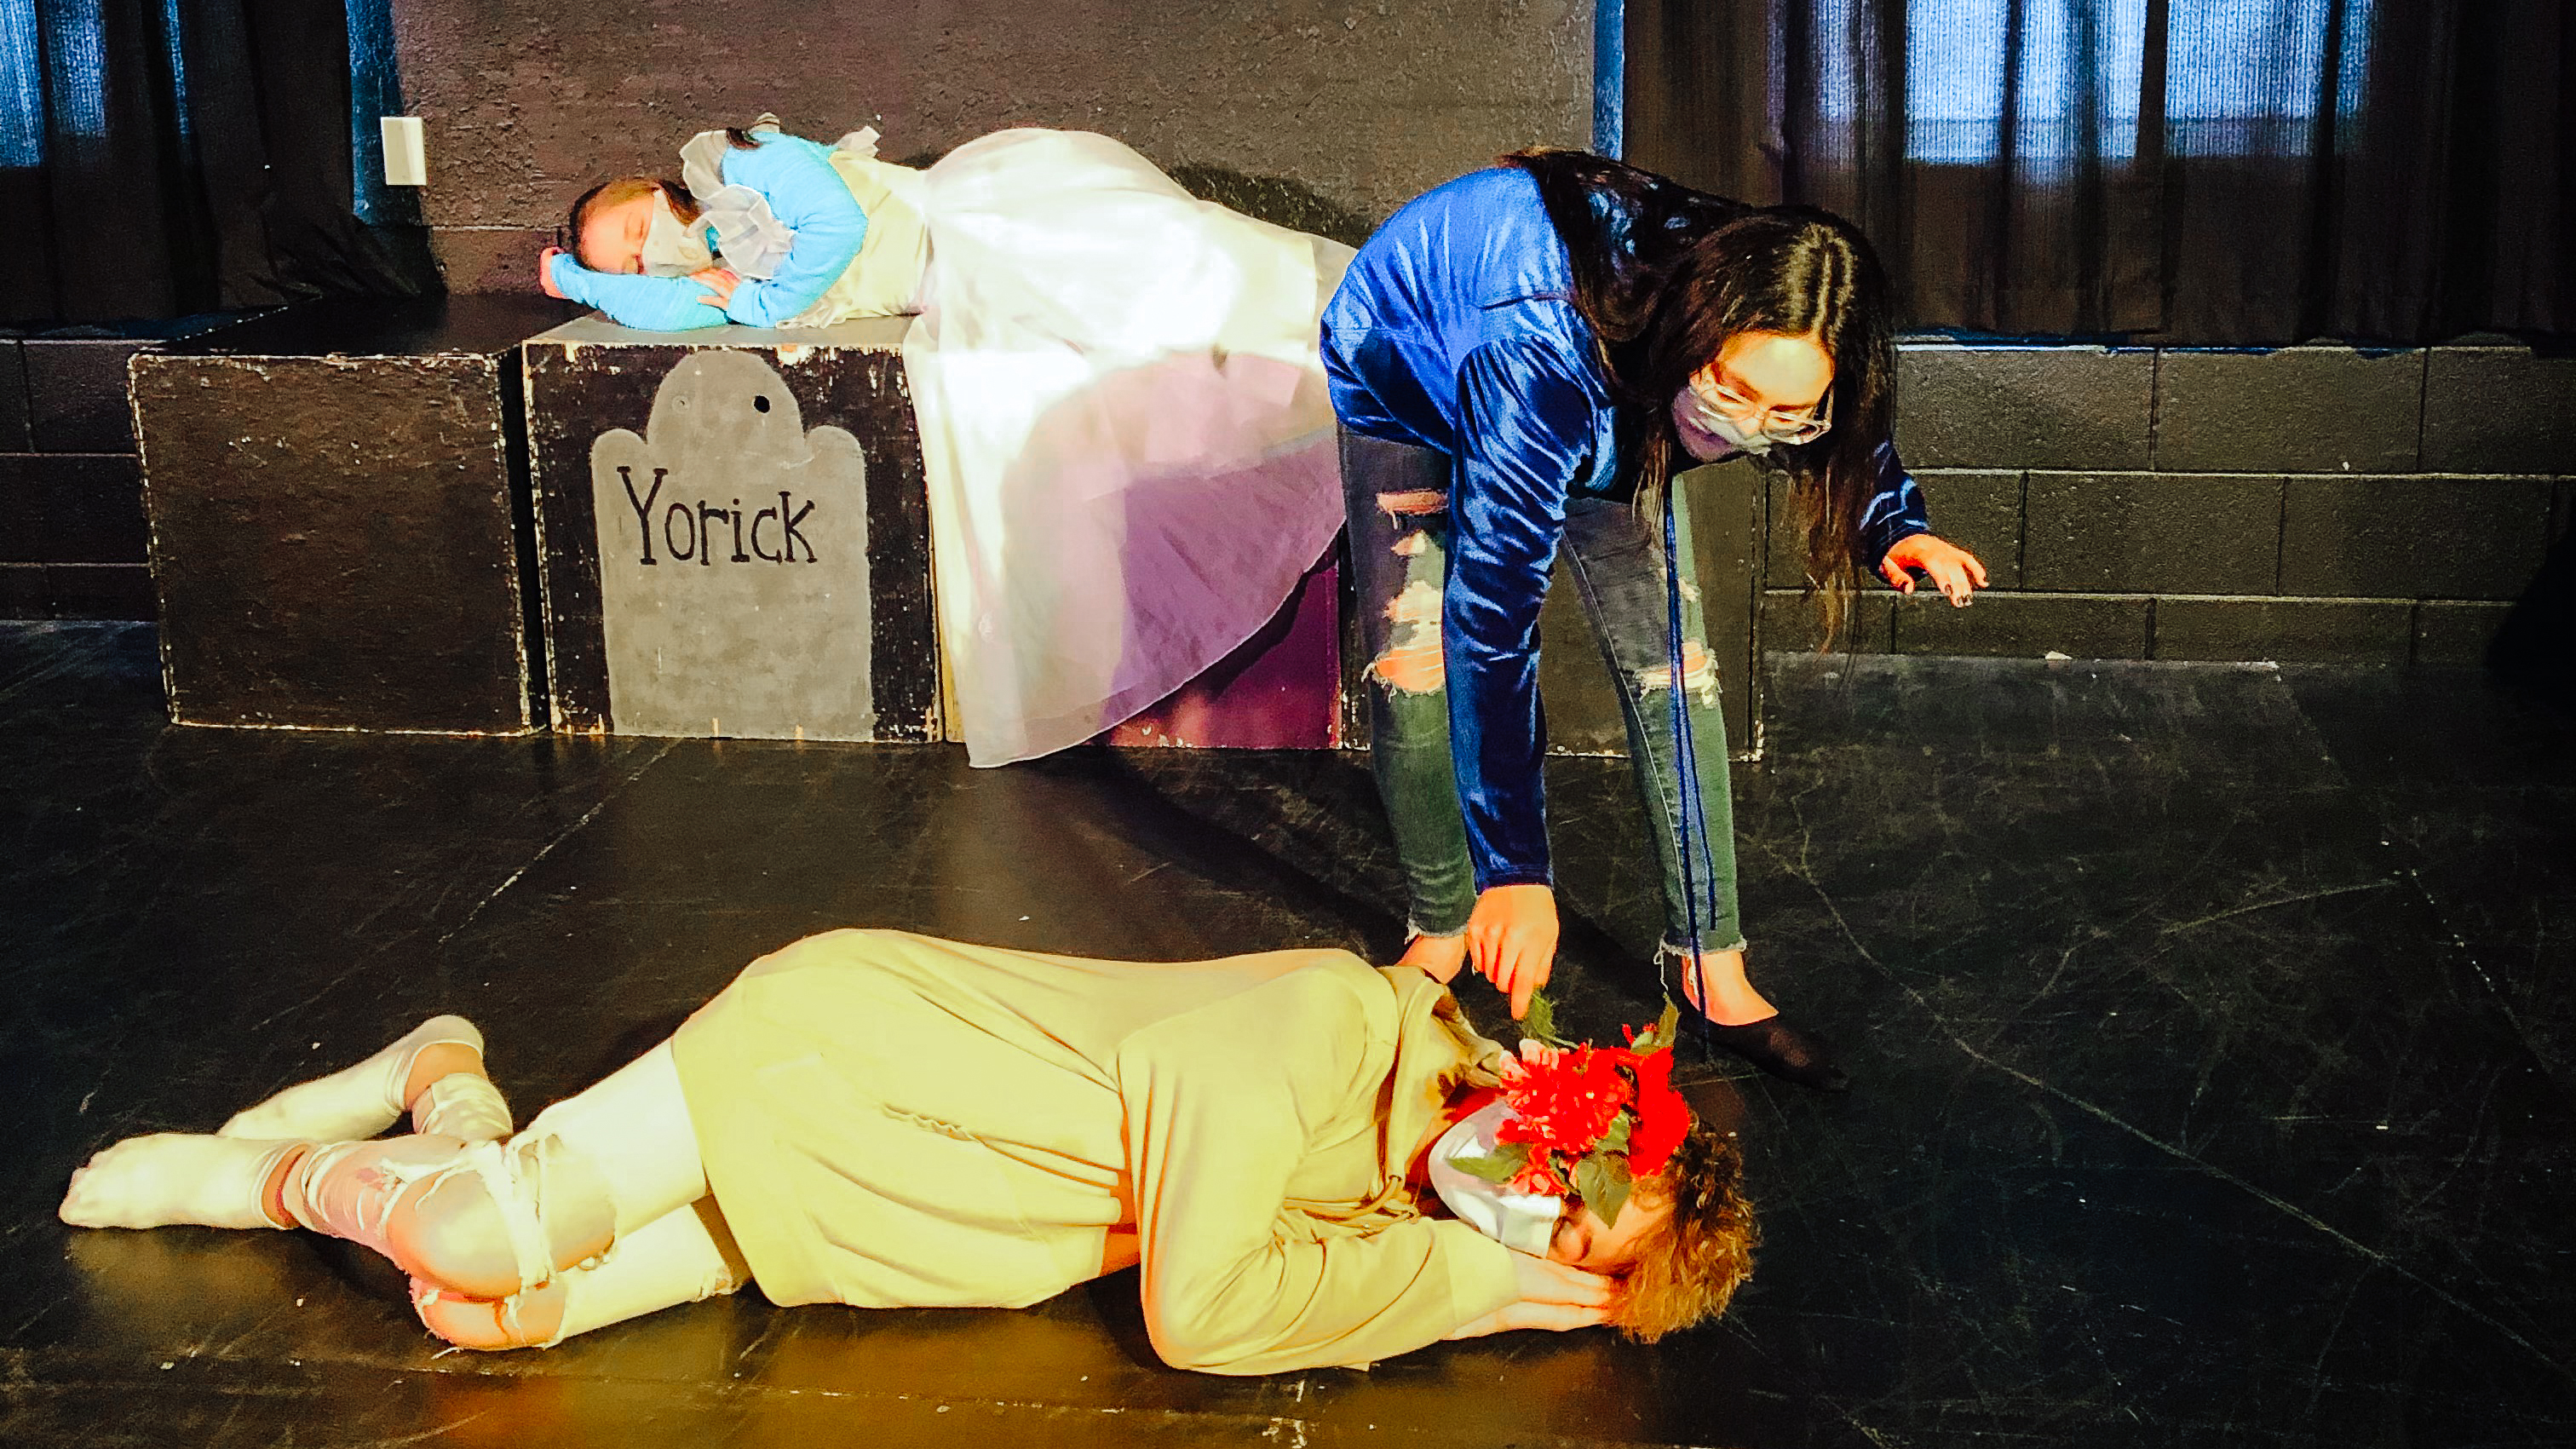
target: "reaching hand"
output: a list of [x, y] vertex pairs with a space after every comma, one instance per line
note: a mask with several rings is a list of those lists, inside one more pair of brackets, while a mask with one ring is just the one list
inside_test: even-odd
[[689, 279], [709, 288], [711, 296], [707, 303], [721, 310], [729, 305], [730, 299], [740, 281], [739, 275], [723, 267], [710, 267], [691, 274]]
[[1607, 1323], [1615, 1310], [1620, 1281], [1516, 1251], [1512, 1255], [1520, 1297], [1499, 1309], [1467, 1322], [1445, 1336], [1460, 1339], [1522, 1329], [1561, 1331]]
[[1879, 566], [1880, 575], [1897, 591], [1912, 595], [1916, 587], [1911, 571], [1917, 568], [1928, 574], [1937, 590], [1955, 606], [1966, 606], [1974, 589], [1985, 586], [1987, 577], [1984, 565], [1970, 553], [1928, 533], [1909, 536], [1891, 547]]
[[559, 247], [549, 246], [542, 250], [537, 267], [537, 273], [541, 289], [546, 295], [559, 299], [566, 299], [565, 294], [557, 288], [551, 277], [550, 263], [555, 256], [569, 254]]
[[1512, 1019], [1524, 1017], [1531, 996], [1549, 981], [1558, 938], [1558, 920], [1551, 887], [1541, 884], [1495, 886], [1480, 893], [1465, 933], [1472, 968], [1510, 996]]

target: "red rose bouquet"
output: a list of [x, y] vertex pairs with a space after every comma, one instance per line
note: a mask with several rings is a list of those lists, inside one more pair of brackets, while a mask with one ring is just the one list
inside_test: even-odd
[[1490, 1156], [1457, 1158], [1452, 1165], [1474, 1176], [1524, 1194], [1579, 1198], [1607, 1223], [1616, 1220], [1637, 1178], [1660, 1172], [1689, 1129], [1690, 1111], [1670, 1081], [1678, 1014], [1669, 1006], [1660, 1021], [1642, 1032], [1627, 1030], [1624, 1048], [1564, 1043], [1554, 1037], [1551, 1008], [1543, 998], [1533, 999], [1524, 1025], [1530, 1035], [1501, 1067], [1501, 1094], [1513, 1114], [1496, 1130], [1497, 1150]]

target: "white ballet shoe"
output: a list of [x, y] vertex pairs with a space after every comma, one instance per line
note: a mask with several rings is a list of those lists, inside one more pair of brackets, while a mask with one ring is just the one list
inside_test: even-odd
[[[235, 1116], [218, 1129], [218, 1136], [258, 1139], [358, 1140], [377, 1136], [404, 1116], [404, 1090], [420, 1050], [435, 1044], [465, 1045], [481, 1055], [484, 1045], [480, 1031], [461, 1016], [439, 1014], [363, 1061], [326, 1076], [292, 1086]], [[502, 1103], [498, 1113], [503, 1128], [494, 1136], [507, 1136], [508, 1109]], [[491, 1115], [487, 1106], [478, 1110], [478, 1121]], [[494, 1088], [489, 1095], [496, 1104], [500, 1097]]]
[[410, 1294], [417, 1314], [432, 1334], [457, 1347], [481, 1351], [553, 1347], [573, 1336], [664, 1309], [732, 1292], [750, 1278], [747, 1266], [711, 1241], [707, 1230], [690, 1209], [668, 1213], [618, 1240], [610, 1252], [591, 1263], [559, 1271], [548, 1284], [496, 1300], [467, 1297], [415, 1276]]
[[267, 1184], [285, 1156], [308, 1144], [298, 1141], [267, 1141], [193, 1134], [156, 1134], [127, 1139], [102, 1150], [73, 1175], [57, 1215], [73, 1226], [143, 1228], [185, 1224], [241, 1229], [281, 1227], [264, 1212]]
[[[383, 1140], [334, 1143], [315, 1148], [290, 1172], [281, 1198], [285, 1209], [301, 1226], [376, 1250], [414, 1277], [445, 1283], [490, 1282], [492, 1296], [543, 1286], [582, 1255], [555, 1247], [557, 1219], [567, 1243], [614, 1242], [614, 1207], [595, 1175], [570, 1162], [559, 1163], [560, 1143], [551, 1136], [530, 1141], [468, 1143], [454, 1138], [412, 1135]], [[491, 1232], [472, 1267], [459, 1263], [455, 1212], [472, 1210], [474, 1198], [450, 1198], [433, 1210], [429, 1200], [445, 1182], [462, 1178], [478, 1179], [489, 1214], [481, 1221]]]
[[414, 1101], [410, 1110], [415, 1133], [455, 1137], [469, 1142], [498, 1141], [510, 1137], [515, 1129], [506, 1099], [488, 1078], [475, 1073], [455, 1072], [433, 1080]]

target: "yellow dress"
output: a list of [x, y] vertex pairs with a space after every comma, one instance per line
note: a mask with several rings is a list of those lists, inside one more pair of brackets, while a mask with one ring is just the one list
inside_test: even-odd
[[1459, 1222], [1423, 1216], [1403, 1178], [1410, 1157], [1455, 1083], [1482, 1070], [1500, 1049], [1467, 1029], [1448, 990], [1411, 968], [1375, 969], [1343, 950], [1280, 951], [1188, 964], [1109, 962], [961, 944], [899, 932], [843, 930], [805, 939], [759, 960], [680, 1029], [673, 1048], [717, 1203], [763, 1290], [774, 1302], [899, 1306], [1022, 1306], [1141, 1260], [1145, 1318], [1158, 1352], [1173, 1366], [1240, 1375], [1369, 1362], [1423, 1346], [1517, 1297], [1510, 1251]]

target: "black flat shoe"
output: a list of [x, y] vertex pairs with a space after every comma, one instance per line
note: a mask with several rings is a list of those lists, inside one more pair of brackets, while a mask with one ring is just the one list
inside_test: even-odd
[[1848, 1091], [1851, 1082], [1818, 1037], [1788, 1023], [1778, 1013], [1752, 1022], [1729, 1025], [1701, 1019], [1697, 1008], [1678, 992], [1667, 992], [1667, 998], [1684, 1017], [1679, 1033], [1682, 1040], [1704, 1039], [1709, 1045], [1725, 1050], [1766, 1072], [1812, 1090], [1837, 1093]]

